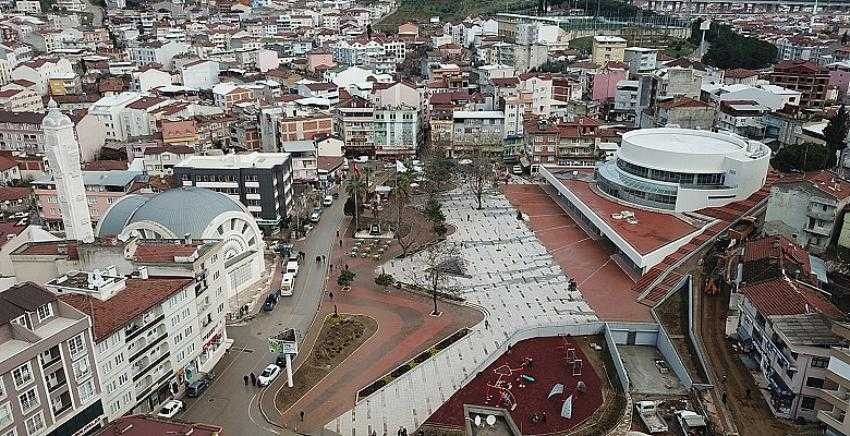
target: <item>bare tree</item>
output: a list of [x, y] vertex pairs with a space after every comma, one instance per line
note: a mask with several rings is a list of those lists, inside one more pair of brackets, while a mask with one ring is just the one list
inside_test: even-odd
[[477, 209], [482, 209], [482, 201], [487, 189], [493, 182], [495, 174], [493, 162], [489, 159], [478, 154], [465, 165], [464, 171], [466, 178], [467, 187], [472, 194], [475, 195], [477, 202]]
[[413, 224], [409, 220], [409, 210], [412, 197], [412, 189], [411, 185], [413, 180], [412, 174], [409, 171], [400, 173], [397, 175], [394, 193], [397, 210], [397, 216], [395, 236], [398, 243], [402, 250], [402, 256], [406, 256], [409, 250], [416, 238], [416, 233], [413, 228]]
[[447, 296], [457, 292], [456, 288], [451, 286], [454, 277], [468, 277], [460, 251], [454, 243], [443, 243], [430, 245], [425, 252], [425, 260], [421, 274], [415, 277], [417, 285], [431, 293], [433, 300], [434, 307], [432, 315], [440, 315], [437, 304], [439, 295]]

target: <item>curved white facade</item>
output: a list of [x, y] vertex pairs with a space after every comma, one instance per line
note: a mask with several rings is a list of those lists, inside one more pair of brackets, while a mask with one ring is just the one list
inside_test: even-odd
[[716, 207], [747, 198], [764, 186], [769, 166], [770, 149], [762, 143], [727, 134], [685, 129], [660, 128], [633, 131], [623, 134], [621, 147], [617, 151], [615, 160], [607, 161], [597, 169], [596, 178], [597, 186], [606, 193], [623, 201], [644, 207], [681, 212], [688, 212], [710, 207]]

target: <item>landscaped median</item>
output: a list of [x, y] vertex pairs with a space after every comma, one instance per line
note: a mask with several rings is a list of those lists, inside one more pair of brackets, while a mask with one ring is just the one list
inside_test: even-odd
[[366, 315], [340, 314], [338, 316], [327, 315], [324, 320], [318, 337], [306, 360], [302, 363], [293, 376], [293, 388], [284, 387], [280, 390], [276, 399], [277, 408], [283, 413], [287, 410], [330, 373], [359, 347], [376, 333], [378, 326], [374, 319]]
[[426, 361], [441, 351], [445, 349], [465, 336], [469, 333], [469, 328], [463, 328], [418, 355], [391, 371], [387, 374], [359, 391], [355, 399], [355, 403], [358, 401], [367, 397], [401, 376], [412, 369], [416, 366]]

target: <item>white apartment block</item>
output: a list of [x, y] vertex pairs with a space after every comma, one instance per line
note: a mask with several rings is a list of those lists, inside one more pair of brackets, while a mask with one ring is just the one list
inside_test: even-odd
[[12, 80], [24, 79], [36, 84], [36, 91], [40, 96], [44, 96], [48, 94], [48, 80], [51, 78], [59, 78], [72, 77], [76, 75], [73, 69], [71, 62], [65, 58], [54, 59], [46, 58], [41, 58], [22, 63], [12, 70], [11, 75]]
[[[72, 272], [48, 282], [47, 286], [61, 293], [61, 299], [71, 305], [93, 313], [97, 363], [103, 391], [103, 402], [106, 415], [111, 420], [128, 413], [147, 413], [156, 409], [170, 397], [179, 397], [184, 394], [186, 385], [202, 377], [223, 355], [227, 338], [224, 326], [225, 300], [223, 289], [209, 289], [205, 281], [187, 277], [149, 277], [147, 267], [140, 267], [137, 275], [132, 277], [118, 276], [116, 267], [109, 267], [106, 272]], [[225, 259], [210, 259], [208, 274], [219, 275]]]
[[404, 60], [406, 49], [405, 42], [400, 40], [382, 39], [377, 39], [367, 40], [358, 39], [353, 41], [339, 41], [331, 45], [330, 49], [336, 62], [348, 65], [354, 65], [369, 66], [377, 64], [386, 63], [401, 64]]
[[101, 122], [105, 129], [107, 140], [122, 141], [128, 139], [128, 130], [122, 121], [121, 114], [126, 107], [142, 97], [141, 94], [130, 92], [124, 92], [116, 95], [102, 97], [89, 108], [89, 114], [93, 116]]

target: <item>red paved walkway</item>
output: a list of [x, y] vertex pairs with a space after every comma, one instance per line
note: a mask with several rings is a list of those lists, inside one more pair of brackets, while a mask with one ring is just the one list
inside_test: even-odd
[[[326, 294], [321, 309], [320, 319], [333, 311], [333, 304], [337, 304], [339, 312], [368, 315], [377, 320], [378, 328], [376, 334], [284, 414], [281, 421], [290, 428], [298, 427], [300, 432], [317, 430], [353, 406], [356, 392], [403, 363], [461, 328], [473, 326], [483, 319], [483, 314], [473, 309], [440, 303], [441, 317], [428, 316], [434, 306], [430, 298], [395, 290], [389, 293], [375, 289], [374, 270], [378, 262], [368, 259], [350, 257], [341, 253], [338, 245], [328, 286], [335, 295], [332, 303]], [[358, 273], [350, 292], [341, 292], [335, 282], [341, 268], [345, 264]], [[298, 413], [305, 410], [305, 423], [299, 423]], [[345, 251], [349, 251], [352, 240], [345, 240]], [[386, 256], [397, 254], [393, 251]], [[314, 342], [314, 337], [307, 340]]]
[[530, 223], [539, 241], [544, 245], [555, 260], [570, 277], [574, 277], [584, 298], [602, 320], [633, 321], [651, 321], [650, 308], [633, 300], [637, 296], [630, 290], [634, 282], [610, 258], [612, 253], [602, 242], [592, 240], [538, 185], [524, 185], [513, 184], [504, 186], [504, 191], [508, 199], [514, 206], [530, 217]]
[[[426, 424], [457, 428], [462, 428], [465, 424], [463, 404], [504, 408], [509, 411], [512, 419], [524, 435], [536, 435], [567, 432], [582, 423], [599, 409], [603, 401], [599, 377], [590, 365], [582, 365], [579, 376], [573, 376], [573, 367], [566, 361], [567, 348], [574, 348], [578, 359], [587, 362], [585, 356], [573, 340], [562, 337], [531, 338], [516, 344], [454, 395], [426, 420]], [[571, 419], [560, 417], [563, 403], [571, 394], [573, 398]], [[564, 393], [547, 398], [554, 385], [559, 383], [564, 385]], [[587, 388], [583, 393], [576, 391], [578, 381], [583, 381]], [[546, 416], [545, 423], [541, 420], [533, 421], [533, 415], [542, 415], [545, 411]], [[536, 381], [530, 382], [522, 378], [523, 374], [531, 377]], [[534, 363], [530, 366], [523, 363], [530, 357]], [[504, 397], [513, 397], [511, 402]]]

